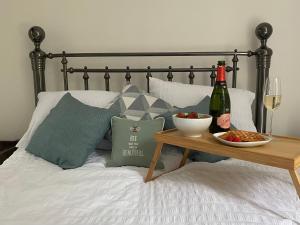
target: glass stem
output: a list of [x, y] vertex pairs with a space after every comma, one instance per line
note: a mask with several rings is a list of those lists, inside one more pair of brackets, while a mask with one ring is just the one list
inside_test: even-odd
[[269, 135], [271, 138], [272, 134], [272, 130], [273, 116], [273, 112], [274, 114], [273, 110], [271, 110], [270, 119], [270, 126]]

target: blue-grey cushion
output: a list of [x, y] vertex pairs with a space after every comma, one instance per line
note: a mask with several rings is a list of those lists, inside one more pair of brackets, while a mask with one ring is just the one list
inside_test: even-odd
[[96, 145], [104, 136], [110, 125], [111, 114], [110, 110], [89, 106], [84, 104], [72, 97], [70, 93], [66, 93], [61, 99], [37, 129], [34, 134], [30, 142], [26, 148], [27, 151], [59, 166], [65, 169], [74, 168], [82, 166], [91, 152], [95, 149]]
[[[160, 115], [161, 116], [165, 118], [165, 124], [164, 129], [171, 129], [175, 128], [175, 126], [173, 122], [172, 115], [179, 112], [196, 112], [204, 114], [208, 114], [209, 112], [210, 97], [206, 96], [203, 100], [200, 101], [197, 105], [185, 107], [186, 108], [178, 108], [174, 111], [170, 112], [170, 111], [164, 114]], [[208, 153], [196, 151], [191, 151], [190, 156], [189, 154], [189, 159], [193, 161], [210, 162], [212, 163], [227, 159], [229, 158], [227, 157], [210, 154]]]

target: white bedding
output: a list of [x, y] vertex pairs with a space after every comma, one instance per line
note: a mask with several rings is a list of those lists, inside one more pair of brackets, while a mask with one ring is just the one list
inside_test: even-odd
[[[113, 224], [118, 225], [135, 224], [133, 225], [146, 224], [164, 225], [173, 224], [205, 224], [209, 225], [220, 224], [224, 225], [261, 224], [300, 224], [300, 201], [297, 196], [288, 173], [283, 170], [235, 160], [228, 160], [213, 164], [205, 163], [191, 163], [180, 169], [160, 177], [154, 181], [145, 184], [142, 179], [146, 172], [145, 168], [126, 167], [114, 168], [105, 168], [105, 155], [93, 155], [83, 167], [72, 170], [63, 170], [43, 160], [33, 156], [19, 148], [0, 168], [0, 225], [7, 225], [70, 225]], [[164, 155], [164, 159], [168, 158], [168, 169], [174, 165], [174, 161], [179, 162], [179, 156], [173, 153]]]

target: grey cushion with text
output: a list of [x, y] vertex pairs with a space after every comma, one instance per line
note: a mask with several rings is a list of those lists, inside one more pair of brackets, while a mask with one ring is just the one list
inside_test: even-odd
[[[113, 117], [111, 122], [113, 135], [112, 138], [112, 146], [111, 159], [107, 163], [107, 167], [118, 166], [128, 166], [149, 167], [155, 150], [156, 144], [154, 138], [155, 133], [162, 130], [164, 125], [164, 118], [159, 118], [152, 120], [145, 120], [135, 121], [125, 118]], [[158, 169], [164, 168], [163, 163], [159, 160], [156, 167]]]

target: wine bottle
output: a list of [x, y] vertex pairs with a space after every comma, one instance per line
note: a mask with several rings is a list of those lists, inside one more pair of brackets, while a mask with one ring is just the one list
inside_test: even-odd
[[230, 101], [230, 97], [228, 91], [226, 82], [226, 78], [225, 61], [218, 61], [217, 74], [216, 80], [211, 97], [209, 110], [212, 117], [212, 122], [209, 128], [209, 132], [211, 133], [224, 132], [229, 130], [230, 128], [230, 107], [231, 109]]

